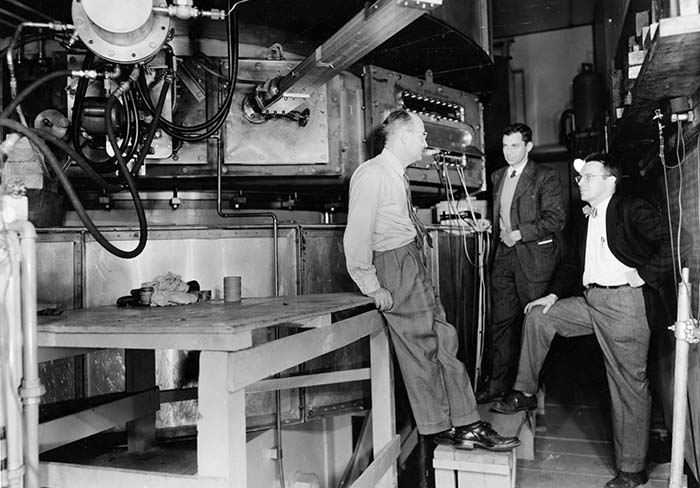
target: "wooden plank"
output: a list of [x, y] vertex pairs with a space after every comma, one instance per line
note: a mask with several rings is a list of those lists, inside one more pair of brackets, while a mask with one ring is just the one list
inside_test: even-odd
[[38, 363], [49, 361], [86, 354], [90, 352], [95, 352], [95, 348], [84, 348], [66, 347], [62, 348], [52, 347], [38, 347]]
[[355, 293], [330, 293], [324, 294], [279, 297], [260, 299], [245, 299], [236, 303], [226, 303], [219, 301], [202, 302], [189, 305], [166, 307], [144, 307], [124, 309], [113, 306], [68, 310], [59, 316], [39, 316], [39, 336], [49, 333], [72, 334], [95, 333], [120, 335], [145, 332], [153, 334], [228, 334], [285, 324], [303, 324], [316, 317], [373, 303], [370, 298]]
[[398, 460], [399, 466], [404, 466], [406, 462], [410, 455], [416, 447], [418, 443], [418, 432], [417, 428], [413, 428], [410, 433], [407, 437], [403, 442], [401, 448], [401, 452]]
[[451, 470], [435, 469], [434, 475], [435, 477], [435, 488], [457, 488], [456, 473]]
[[360, 368], [357, 369], [315, 374], [277, 378], [259, 381], [246, 388], [247, 393], [270, 391], [307, 387], [367, 380], [370, 379], [370, 368]]
[[372, 443], [370, 434], [372, 430], [372, 419], [369, 411], [363, 422], [361, 430], [351, 457], [348, 463], [337, 488], [345, 488], [358, 479], [362, 471], [370, 464], [372, 455]]
[[[378, 452], [390, 443], [396, 432], [394, 405], [394, 389], [392, 363], [392, 356], [389, 345], [388, 332], [383, 319], [380, 318], [382, 327], [370, 336], [370, 363], [371, 373], [372, 423], [373, 427], [372, 434], [375, 458]], [[395, 486], [397, 479], [397, 471], [396, 462], [394, 462], [376, 486], [387, 488]]]
[[46, 488], [77, 487], [123, 488], [131, 487], [166, 488], [225, 488], [229, 487], [227, 480], [220, 478], [181, 475], [114, 468], [85, 466], [53, 462], [47, 463], [43, 461], [40, 465], [40, 478], [41, 486]]
[[40, 424], [39, 429], [39, 436], [40, 452], [44, 452], [89, 436], [139, 417], [148, 412], [153, 412], [159, 409], [159, 393], [157, 388], [133, 395], [71, 415]]
[[153, 333], [146, 331], [116, 334], [104, 333], [74, 333], [52, 332], [39, 334], [39, 339], [41, 347], [50, 348], [55, 346], [62, 347], [69, 345], [88, 348], [149, 349], [213, 350], [228, 351], [246, 348], [252, 346], [252, 334], [250, 330], [245, 330], [240, 332], [216, 334], [200, 333], [185, 334]]
[[[126, 349], [124, 358], [125, 366], [125, 386], [127, 392], [136, 392], [156, 388], [155, 375], [155, 350], [140, 350]], [[144, 452], [154, 446], [156, 442], [155, 413], [151, 411], [127, 423], [126, 427], [128, 440], [128, 451], [133, 452]]]
[[257, 381], [294, 366], [342, 347], [358, 340], [384, 327], [383, 320], [379, 313], [375, 310], [340, 321], [328, 327], [313, 329], [289, 336], [245, 350], [232, 353], [233, 360], [230, 364], [229, 375], [232, 381], [229, 385], [229, 391], [236, 391], [244, 388]]
[[502, 475], [508, 475], [510, 469], [508, 465], [500, 464], [490, 464], [478, 462], [467, 462], [459, 460], [439, 459], [433, 459], [433, 467], [436, 469], [442, 469], [458, 471], [466, 471]]
[[181, 401], [192, 400], [196, 400], [198, 397], [198, 388], [193, 387], [191, 388], [163, 390], [160, 391], [160, 400], [161, 404]]
[[661, 19], [655, 36], [650, 43], [647, 55], [632, 89], [632, 106], [626, 107], [622, 117], [617, 123], [616, 138], [623, 138], [635, 135], [635, 131], [643, 130], [646, 137], [656, 134], [656, 125], [651, 118], [656, 108], [662, 108], [666, 101], [672, 98], [693, 95], [700, 86], [700, 15], [685, 16]]
[[[396, 461], [400, 453], [400, 436], [396, 435], [375, 457], [374, 460], [356, 481], [350, 486], [353, 488], [375, 488], [381, 485], [381, 480], [386, 478], [386, 476], [391, 474], [393, 468], [395, 471]], [[393, 480], [395, 487], [396, 481], [395, 476]]]
[[247, 488], [247, 475], [246, 471], [247, 461], [246, 442], [245, 391], [242, 389], [232, 392], [227, 391], [228, 384], [234, 380], [238, 371], [231, 366], [230, 353], [202, 351], [200, 358], [199, 395], [197, 429], [197, 460], [198, 472], [201, 476], [227, 479], [231, 488]]

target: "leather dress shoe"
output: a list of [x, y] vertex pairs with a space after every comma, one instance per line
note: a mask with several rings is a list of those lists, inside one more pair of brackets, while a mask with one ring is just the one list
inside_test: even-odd
[[480, 404], [489, 403], [501, 400], [503, 396], [504, 392], [490, 387], [491, 386], [487, 386], [482, 389], [478, 391], [475, 396], [477, 403]]
[[500, 435], [492, 428], [490, 423], [483, 421], [479, 421], [466, 426], [454, 427], [435, 436], [435, 442], [439, 444], [445, 444], [452, 445], [458, 448], [467, 449], [473, 449], [474, 446], [493, 451], [508, 451], [519, 446], [521, 443], [517, 437], [505, 437]]
[[505, 396], [503, 400], [498, 402], [491, 407], [491, 411], [506, 414], [514, 414], [521, 411], [533, 410], [537, 408], [537, 399], [536, 395], [529, 396], [529, 397], [518, 391], [514, 391]]
[[646, 469], [638, 472], [631, 472], [619, 471], [616, 477], [606, 483], [604, 488], [635, 488], [646, 484], [648, 480]]

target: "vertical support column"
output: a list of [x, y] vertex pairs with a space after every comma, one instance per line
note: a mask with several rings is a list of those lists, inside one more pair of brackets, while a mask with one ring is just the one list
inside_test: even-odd
[[[139, 350], [125, 349], [125, 358], [126, 392], [138, 392], [153, 388], [155, 384], [155, 350]], [[155, 411], [138, 419], [127, 422], [128, 448], [129, 452], [143, 452], [154, 446], [156, 441]]]
[[[388, 339], [388, 332], [385, 324], [380, 331], [373, 333], [370, 337], [371, 392], [372, 398], [372, 428], [373, 452], [375, 456], [392, 440], [395, 432], [394, 391], [392, 362]], [[381, 488], [387, 488], [395, 486], [397, 478], [397, 468], [395, 462], [381, 479], [377, 486]], [[374, 320], [384, 321], [382, 317], [377, 313]]]
[[201, 351], [200, 360], [200, 368], [198, 393], [197, 450], [198, 476], [202, 476], [227, 479], [231, 488], [247, 488], [246, 420], [245, 415], [245, 388], [229, 393], [228, 386], [236, 368], [230, 365], [230, 352]]

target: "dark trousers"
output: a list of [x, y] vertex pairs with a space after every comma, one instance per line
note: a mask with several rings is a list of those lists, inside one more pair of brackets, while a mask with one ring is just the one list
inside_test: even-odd
[[420, 434], [428, 435], [443, 431], [452, 427], [466, 425], [480, 419], [470, 381], [464, 364], [457, 359], [458, 339], [455, 328], [446, 321], [444, 309], [438, 298], [427, 275], [422, 252], [412, 243], [394, 250], [374, 253], [373, 261], [381, 286], [390, 291], [393, 298], [393, 308], [384, 312], [397, 359], [406, 388], [414, 417]]
[[527, 279], [523, 271], [514, 248], [499, 244], [496, 251], [491, 273], [491, 321], [487, 334], [488, 353], [490, 358], [490, 379], [489, 386], [495, 390], [506, 391], [511, 389], [517, 373], [518, 360], [520, 352], [521, 334], [524, 308], [527, 303], [543, 296], [546, 291], [548, 282], [534, 282]]
[[592, 288], [585, 291], [583, 297], [573, 297], [557, 301], [545, 315], [540, 306], [533, 310], [526, 316], [523, 334], [523, 342], [517, 379], [513, 388], [528, 393], [535, 393], [538, 383], [538, 376], [546, 357], [555, 334], [572, 337], [594, 333], [600, 345], [604, 358], [611, 400], [614, 448], [618, 470], [637, 472], [644, 469], [649, 437], [651, 402], [646, 370], [650, 336], [650, 331], [647, 321], [642, 288], [623, 287], [618, 289], [606, 289]]

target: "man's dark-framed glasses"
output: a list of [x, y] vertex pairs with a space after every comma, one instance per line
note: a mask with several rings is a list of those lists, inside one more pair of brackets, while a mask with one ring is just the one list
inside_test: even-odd
[[582, 181], [589, 183], [592, 179], [596, 177], [600, 177], [604, 179], [613, 176], [609, 174], [602, 175], [604, 174], [586, 174], [584, 175], [575, 175], [574, 179], [576, 183], [580, 183]]

